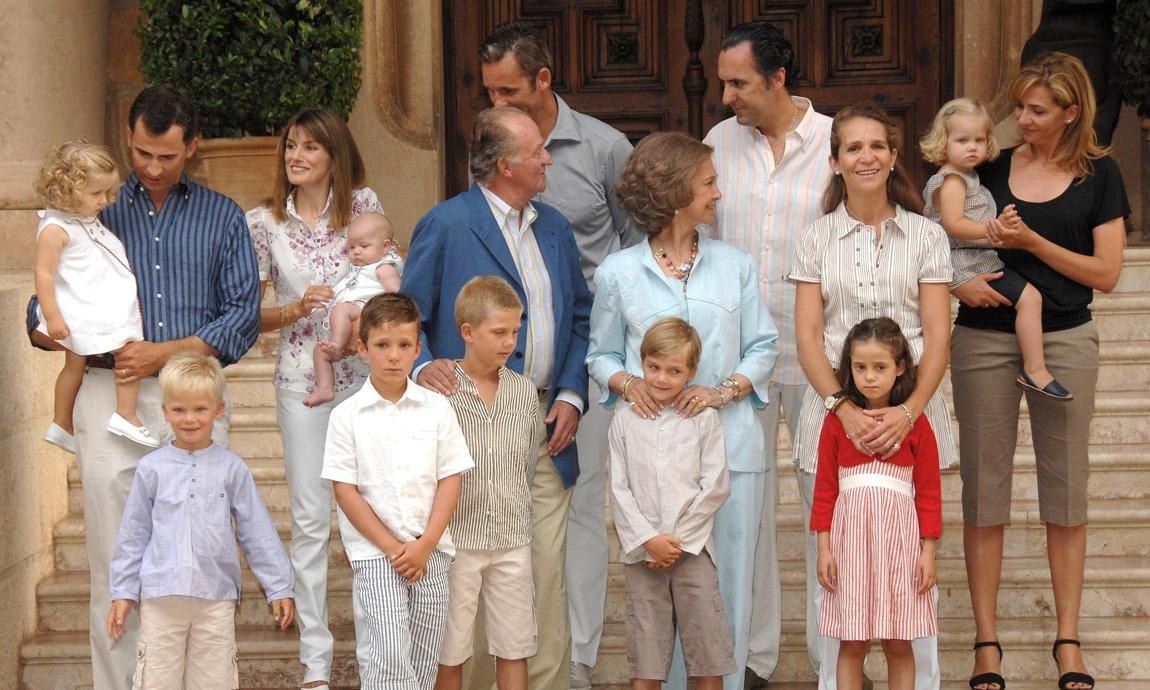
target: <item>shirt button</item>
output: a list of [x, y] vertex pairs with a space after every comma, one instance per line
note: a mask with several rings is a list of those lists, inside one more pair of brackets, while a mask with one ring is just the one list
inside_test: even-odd
[[156, 293], [156, 298], [162, 298], [162, 293]]
[[164, 326], [164, 324], [161, 320], [161, 322], [158, 322], [158, 326], [161, 328], [165, 327]]
[[160, 271], [160, 264], [159, 266], [158, 264], [154, 266], [154, 269], [158, 271], [159, 269]]
[[155, 242], [160, 242], [160, 238], [161, 237], [157, 236], [153, 238]]

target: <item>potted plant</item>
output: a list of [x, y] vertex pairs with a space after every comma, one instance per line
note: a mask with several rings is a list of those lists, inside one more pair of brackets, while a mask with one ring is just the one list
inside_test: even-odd
[[1147, 220], [1147, 215], [1150, 211], [1150, 191], [1147, 177], [1150, 173], [1150, 0], [1124, 0], [1118, 4], [1114, 22], [1115, 32], [1114, 59], [1116, 81], [1126, 103], [1136, 107], [1143, 131], [1141, 156], [1143, 180], [1142, 191], [1142, 234], [1145, 239], [1150, 235], [1150, 224]]
[[359, 0], [140, 0], [141, 19], [135, 32], [141, 43], [141, 70], [150, 83], [173, 83], [198, 104], [203, 139], [199, 148], [202, 172], [211, 186], [230, 195], [247, 209], [269, 194], [274, 176], [276, 135], [295, 111], [308, 106], [328, 106], [347, 117], [359, 91], [361, 68], [359, 52], [362, 32], [362, 6]]

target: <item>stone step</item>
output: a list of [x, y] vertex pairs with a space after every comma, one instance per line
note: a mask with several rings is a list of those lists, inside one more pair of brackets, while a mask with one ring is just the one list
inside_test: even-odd
[[1122, 271], [1114, 293], [1150, 293], [1150, 246], [1129, 246], [1124, 249]]
[[1150, 340], [1132, 340], [1119, 342], [1104, 342], [1100, 344], [1100, 356], [1101, 362], [1097, 390], [1101, 392], [1112, 391], [1150, 391]]
[[1150, 294], [1144, 293], [1113, 293], [1108, 295], [1096, 293], [1092, 308], [1093, 316], [1101, 342], [1124, 342], [1144, 340], [1150, 335], [1150, 322], [1147, 318], [1150, 313]]
[[[1086, 617], [1150, 617], [1150, 558], [1140, 557], [1103, 556], [1087, 558], [1084, 591], [1080, 614]], [[1053, 615], [1054, 607], [1046, 558], [1006, 558], [1002, 570], [1002, 587], [998, 610], [1001, 617], [1026, 618]], [[87, 572], [59, 572], [41, 583], [37, 590], [41, 630], [62, 632], [87, 630], [88, 626], [89, 577]], [[939, 616], [961, 618], [970, 611], [964, 564], [961, 559], [945, 558], [938, 561], [940, 597]], [[802, 559], [784, 559], [780, 563], [782, 589], [782, 620], [802, 622], [805, 618], [805, 567]], [[334, 563], [329, 570], [328, 599], [332, 625], [351, 625], [351, 570], [343, 563]], [[243, 576], [243, 594], [237, 618], [238, 626], [258, 627], [269, 620], [269, 610], [256, 578], [245, 568]], [[624, 623], [625, 589], [622, 563], [614, 562], [609, 565], [606, 622]]]

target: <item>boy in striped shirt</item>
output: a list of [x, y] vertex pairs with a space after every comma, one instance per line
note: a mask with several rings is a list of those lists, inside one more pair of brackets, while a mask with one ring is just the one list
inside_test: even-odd
[[515, 348], [524, 310], [515, 290], [505, 281], [495, 276], [480, 276], [466, 283], [455, 301], [455, 319], [466, 347], [464, 358], [456, 362], [454, 371], [459, 389], [449, 399], [475, 462], [475, 468], [463, 476], [462, 492], [450, 525], [458, 551], [448, 576], [450, 597], [436, 690], [458, 690], [462, 685], [462, 665], [473, 654], [477, 606], [481, 592], [485, 603], [486, 651], [496, 658], [497, 687], [501, 690], [527, 690], [527, 658], [536, 655], [537, 647], [531, 556], [531, 483], [544, 429], [538, 391], [530, 380], [504, 366]]

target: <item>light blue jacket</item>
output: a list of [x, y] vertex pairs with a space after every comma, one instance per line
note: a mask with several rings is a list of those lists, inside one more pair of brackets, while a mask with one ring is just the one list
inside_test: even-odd
[[[680, 317], [696, 328], [702, 341], [702, 352], [694, 384], [712, 386], [736, 372], [749, 378], [754, 388], [753, 395], [719, 409], [730, 471], [761, 472], [773, 467], [773, 448], [769, 459], [755, 407], [761, 407], [767, 402], [767, 389], [776, 358], [777, 331], [760, 297], [758, 276], [750, 255], [720, 241], [700, 237], [697, 260], [684, 290], [682, 282], [666, 277], [655, 262], [648, 240], [613, 254], [595, 271], [595, 297], [591, 317], [590, 344], [587, 359], [589, 373], [607, 392], [607, 380], [622, 369], [641, 376], [640, 344], [647, 329], [661, 318]], [[618, 396], [608, 391], [599, 401], [610, 408]]]

